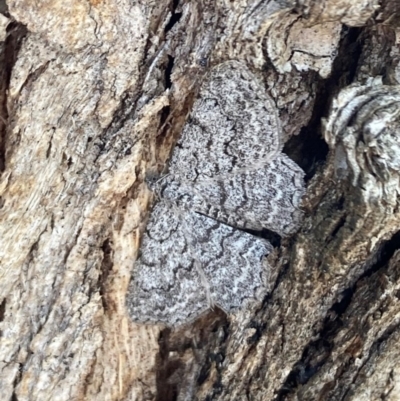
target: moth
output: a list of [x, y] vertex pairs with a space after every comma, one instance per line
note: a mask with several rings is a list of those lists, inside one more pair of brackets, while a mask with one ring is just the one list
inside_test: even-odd
[[228, 313], [234, 312], [265, 295], [269, 267], [264, 257], [274, 249], [269, 242], [246, 232], [241, 229], [261, 230], [266, 227], [284, 237], [298, 230], [302, 216], [300, 205], [305, 189], [303, 170], [282, 152], [282, 131], [276, 107], [257, 79], [244, 64], [236, 61], [228, 61], [213, 68], [205, 80], [180, 137], [172, 153], [167, 173], [151, 185], [158, 195], [143, 236], [138, 259], [134, 265], [127, 295], [127, 309], [135, 321], [176, 326], [190, 322], [209, 309], [217, 306]]

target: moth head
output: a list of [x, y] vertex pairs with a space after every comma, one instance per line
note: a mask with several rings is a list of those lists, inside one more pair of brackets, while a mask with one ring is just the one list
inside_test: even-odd
[[154, 171], [150, 171], [148, 172], [147, 172], [145, 177], [145, 181], [149, 189], [153, 192], [159, 197], [161, 197], [163, 192], [163, 190], [166, 185], [166, 178], [170, 175], [168, 174], [162, 174], [158, 172]]
[[145, 177], [145, 182], [150, 190], [154, 191], [157, 185], [157, 182], [160, 180], [161, 174], [155, 171], [147, 171]]
[[162, 179], [162, 174], [154, 170], [149, 170], [151, 171], [146, 172], [145, 178], [145, 182], [149, 189], [153, 192], [159, 192], [159, 189], [160, 183]]

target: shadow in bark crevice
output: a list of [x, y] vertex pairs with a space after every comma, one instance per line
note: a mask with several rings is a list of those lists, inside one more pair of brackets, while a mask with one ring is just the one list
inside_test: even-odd
[[168, 55], [168, 62], [165, 68], [165, 88], [168, 89], [172, 87], [172, 83], [171, 76], [174, 65], [174, 57], [173, 57], [170, 55]]
[[[310, 343], [305, 348], [301, 358], [293, 367], [275, 401], [283, 401], [287, 395], [294, 392], [297, 387], [306, 384], [319, 370], [328, 361], [334, 346], [334, 342], [337, 335], [345, 324], [341, 318], [346, 312], [353, 301], [353, 297], [361, 281], [369, 278], [381, 269], [387, 267], [394, 254], [400, 247], [400, 231], [393, 235], [391, 239], [382, 244], [375, 257], [369, 262], [370, 266], [357, 280], [352, 286], [342, 291], [339, 302], [334, 303], [328, 312], [319, 332], [319, 339]], [[389, 329], [386, 334], [380, 337], [376, 342], [377, 344], [383, 342], [391, 335], [394, 330]], [[375, 287], [379, 290], [375, 284], [369, 284]]]
[[306, 173], [305, 177], [306, 183], [312, 178], [320, 167], [324, 165], [329, 151], [328, 146], [323, 138], [322, 133], [321, 118], [328, 115], [331, 105], [333, 97], [343, 88], [352, 83], [355, 77], [362, 52], [363, 41], [361, 39], [363, 30], [360, 28], [350, 28], [344, 27], [342, 31], [342, 37], [339, 46], [338, 54], [332, 66], [332, 72], [328, 79], [320, 81], [315, 100], [313, 112], [310, 120], [307, 126], [302, 128], [300, 134], [291, 137], [285, 144], [283, 152], [296, 162]]
[[179, 1], [181, 0], [173, 0], [172, 4], [172, 8], [171, 12], [172, 14], [170, 19], [165, 27], [165, 33], [169, 32], [180, 20], [182, 16], [182, 12], [176, 12], [177, 9], [179, 5]]
[[274, 248], [280, 247], [281, 243], [281, 236], [273, 231], [265, 228], [261, 229], [260, 231], [248, 229], [242, 229], [240, 230], [248, 233], [256, 237], [262, 238], [268, 240]]
[[12, 71], [20, 50], [23, 39], [28, 32], [26, 26], [13, 20], [7, 27], [6, 30], [7, 36], [0, 52], [0, 63], [1, 67], [0, 71], [0, 172], [4, 171], [6, 167], [7, 129], [9, 113], [7, 106], [7, 94], [9, 87]]
[[303, 127], [299, 135], [292, 136], [285, 144], [282, 152], [286, 154], [300, 166], [306, 174], [305, 179], [306, 182], [312, 178], [316, 172], [318, 167], [325, 163], [329, 149], [326, 143], [323, 139], [320, 133], [320, 113], [314, 109], [315, 114], [311, 119], [310, 123], [307, 127]]
[[364, 278], [369, 277], [382, 268], [386, 267], [396, 251], [400, 249], [400, 231], [398, 231], [388, 240], [381, 245], [379, 250], [376, 254], [374, 261], [366, 271], [361, 275], [359, 280], [362, 280]]
[[104, 310], [108, 310], [108, 304], [106, 299], [107, 295], [107, 280], [111, 271], [113, 267], [113, 260], [112, 255], [113, 251], [112, 247], [112, 243], [108, 237], [102, 244], [101, 249], [103, 253], [103, 257], [100, 268], [100, 274], [98, 280], [99, 293], [101, 297], [101, 300]]
[[[23, 366], [20, 362], [18, 365], [18, 372], [15, 377], [13, 384], [14, 389], [17, 387], [20, 382], [22, 377], [22, 372]], [[11, 397], [11, 401], [18, 401], [18, 398], [14, 390]]]
[[[6, 298], [4, 298], [1, 303], [0, 306], [0, 322], [2, 322], [4, 320], [5, 314], [7, 303], [7, 302]], [[0, 329], [0, 337], [2, 336], [2, 332]]]

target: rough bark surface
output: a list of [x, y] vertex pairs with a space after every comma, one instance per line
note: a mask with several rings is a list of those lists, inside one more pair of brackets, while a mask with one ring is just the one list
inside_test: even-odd
[[[347, 400], [400, 400], [400, 218], [399, 214], [400, 128], [400, 8], [396, 0], [104, 0], [39, 1], [13, 0], [0, 3], [0, 175], [0, 400]], [[147, 170], [162, 169], [184, 125], [205, 74], [212, 67], [227, 60], [241, 61], [264, 82], [265, 90], [276, 103], [285, 137], [284, 152], [306, 171], [307, 192], [303, 202], [305, 217], [299, 232], [283, 240], [268, 257], [271, 289], [262, 302], [232, 316], [216, 309], [187, 326], [175, 330], [133, 323], [126, 311], [125, 296], [153, 195], [143, 182]]]

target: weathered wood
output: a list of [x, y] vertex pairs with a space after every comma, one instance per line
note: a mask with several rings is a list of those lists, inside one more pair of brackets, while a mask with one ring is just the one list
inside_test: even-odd
[[[0, 106], [0, 399], [5, 400], [281, 400], [396, 400], [400, 398], [399, 359], [400, 282], [399, 277], [399, 188], [400, 150], [398, 109], [400, 88], [399, 43], [400, 10], [396, 1], [358, 0], [259, 1], [197, 0], [43, 1], [11, 0], [0, 6], [1, 53]], [[276, 101], [286, 139], [285, 150], [307, 173], [307, 194], [304, 200], [305, 221], [297, 234], [283, 241], [268, 258], [271, 267], [270, 290], [262, 303], [231, 317], [216, 309], [189, 326], [174, 330], [131, 322], [125, 308], [125, 293], [152, 198], [144, 182], [146, 170], [163, 167], [186, 119], [205, 74], [213, 66], [229, 59], [242, 61], [264, 82], [266, 92]]]

